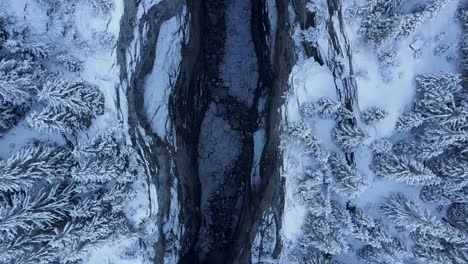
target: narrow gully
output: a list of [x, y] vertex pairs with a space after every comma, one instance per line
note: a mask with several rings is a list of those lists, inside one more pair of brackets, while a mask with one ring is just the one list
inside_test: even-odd
[[201, 184], [201, 223], [198, 240], [198, 257], [201, 263], [227, 263], [227, 255], [236, 236], [235, 232], [239, 223], [239, 216], [243, 206], [245, 197], [250, 180], [253, 157], [253, 133], [257, 128], [258, 80], [258, 66], [252, 34], [252, 0], [234, 0], [232, 1], [206, 1], [208, 12], [208, 28], [206, 54], [208, 60], [215, 58], [213, 68], [208, 67], [206, 85], [209, 92], [209, 105], [202, 122], [199, 141], [198, 171]]

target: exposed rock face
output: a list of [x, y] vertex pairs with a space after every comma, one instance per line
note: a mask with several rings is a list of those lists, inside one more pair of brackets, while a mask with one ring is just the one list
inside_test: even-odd
[[[155, 246], [155, 263], [258, 263], [270, 258], [278, 258], [281, 250], [281, 240], [279, 233], [283, 203], [283, 183], [280, 176], [279, 125], [281, 118], [278, 110], [282, 103], [282, 95], [287, 87], [287, 79], [294, 60], [292, 41], [289, 37], [288, 1], [253, 1], [247, 0], [225, 1], [219, 0], [199, 1], [165, 0], [140, 2], [125, 1], [125, 6], [118, 46], [122, 86], [127, 90], [118, 91], [123, 114], [128, 109], [128, 131], [134, 144], [140, 146], [138, 155], [147, 165], [145, 169], [149, 180], [156, 188], [156, 194], [148, 191], [149, 198], [156, 204], [153, 214], [157, 221], [159, 237]], [[164, 41], [164, 23], [177, 17], [179, 31], [183, 32], [180, 42], [181, 60], [171, 78], [167, 99], [168, 119], [164, 136], [154, 130], [144, 106], [151, 103], [145, 94], [145, 89], [151, 89], [152, 84], [145, 80], [150, 73], [156, 70], [155, 59], [165, 54], [157, 54], [155, 47]], [[277, 21], [269, 19], [268, 6], [276, 12]], [[273, 241], [269, 247], [263, 240]]]

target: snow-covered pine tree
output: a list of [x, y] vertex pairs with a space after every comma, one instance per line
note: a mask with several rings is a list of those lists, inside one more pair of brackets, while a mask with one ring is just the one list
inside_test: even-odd
[[329, 157], [328, 161], [328, 165], [330, 169], [333, 182], [330, 188], [340, 194], [351, 197], [355, 197], [365, 190], [367, 186], [363, 176], [354, 168], [347, 164], [346, 159], [342, 156], [334, 154]]
[[87, 142], [78, 144], [75, 148], [73, 153], [77, 159], [87, 157], [92, 157], [101, 155], [110, 156], [115, 155], [119, 148], [119, 145], [115, 137], [116, 135], [115, 131], [106, 131]]
[[320, 166], [319, 168], [311, 169], [306, 170], [304, 178], [299, 181], [298, 186], [298, 190], [296, 194], [297, 198], [305, 203], [303, 204], [308, 207], [310, 213], [318, 216], [321, 215], [327, 215], [331, 212], [330, 193], [328, 190], [327, 178], [329, 177], [330, 173], [325, 166]]
[[35, 71], [33, 62], [26, 60], [20, 61], [13, 59], [8, 60], [4, 59], [0, 61], [0, 101], [5, 102], [10, 102], [16, 105], [19, 105], [29, 101], [31, 98], [31, 92], [37, 87], [34, 81], [36, 77], [35, 76]]
[[378, 154], [382, 154], [391, 152], [393, 145], [389, 140], [385, 139], [381, 139], [377, 140], [373, 143], [372, 143], [370, 147], [373, 152]]
[[297, 247], [291, 254], [290, 258], [294, 261], [292, 264], [338, 264], [340, 263], [335, 260], [334, 260], [330, 254], [326, 254], [318, 250], [310, 250], [310, 248], [307, 248]]
[[104, 105], [104, 99], [102, 93], [95, 87], [87, 83], [81, 82], [76, 82], [68, 83], [62, 80], [55, 80], [53, 81], [48, 81], [43, 88], [38, 94], [38, 100], [44, 102], [49, 106], [60, 110], [61, 111], [70, 111], [76, 114], [102, 114]]
[[355, 148], [360, 144], [364, 142], [368, 137], [361, 129], [354, 125], [352, 125], [347, 122], [340, 122], [333, 131], [332, 135], [335, 142], [345, 153], [349, 153], [354, 152]]
[[78, 182], [87, 183], [94, 182], [103, 183], [122, 175], [127, 165], [126, 158], [122, 156], [117, 155], [113, 157], [109, 157], [88, 159], [77, 166], [73, 167], [71, 171], [71, 175], [74, 180]]
[[55, 182], [67, 175], [69, 171], [71, 164], [69, 157], [69, 153], [63, 148], [53, 145], [38, 142], [25, 147], [18, 151], [8, 159], [0, 161], [0, 191], [7, 192], [12, 192], [23, 191], [31, 189], [33, 185], [40, 182], [51, 183]]
[[93, 9], [96, 13], [107, 14], [115, 7], [115, 4], [113, 0], [87, 0], [91, 5]]
[[459, 149], [454, 149], [453, 155], [444, 155], [435, 159], [430, 161], [429, 166], [440, 176], [444, 179], [444, 183], [453, 186], [454, 189], [460, 189], [468, 185], [468, 160], [460, 155]]
[[50, 227], [62, 220], [66, 218], [66, 213], [70, 205], [70, 198], [71, 190], [67, 188], [62, 189], [57, 186], [53, 187], [53, 188], [36, 193], [29, 192], [13, 194], [11, 197], [11, 206], [4, 206], [0, 207], [0, 232], [5, 239], [14, 239], [19, 234], [23, 234], [38, 229], [45, 229]]
[[415, 128], [421, 125], [425, 122], [425, 118], [420, 114], [415, 112], [408, 112], [399, 117], [399, 118], [396, 124], [396, 130], [399, 131], [406, 132], [404, 131], [409, 131], [413, 128]]
[[388, 153], [390, 154], [376, 154], [373, 159], [371, 164], [371, 168], [376, 175], [384, 178], [397, 180], [412, 185], [428, 185], [436, 183], [440, 180], [429, 168], [425, 167], [422, 163], [403, 155], [397, 155]]
[[466, 203], [452, 203], [447, 210], [447, 218], [449, 223], [456, 228], [460, 230], [468, 230], [468, 202]]
[[374, 125], [376, 124], [388, 116], [388, 112], [381, 108], [377, 107], [371, 107], [362, 112], [361, 117], [362, 120], [365, 124], [370, 125]]
[[83, 67], [84, 62], [74, 56], [67, 54], [63, 54], [55, 56], [54, 56], [53, 60], [60, 64], [61, 64], [68, 70], [72, 72], [77, 72], [82, 71], [84, 66]]
[[328, 98], [320, 98], [318, 101], [309, 103], [305, 103], [301, 106], [300, 111], [302, 116], [309, 117], [317, 116], [317, 115], [322, 118], [335, 118], [335, 117], [339, 110], [343, 107], [341, 103], [341, 102]]
[[29, 115], [26, 119], [27, 123], [32, 127], [40, 131], [54, 132], [55, 131], [65, 133], [70, 133], [87, 128], [91, 125], [91, 116], [87, 115], [78, 116], [72, 112], [60, 111], [51, 107], [47, 107], [39, 113], [35, 111]]
[[363, 14], [364, 18], [361, 24], [360, 33], [363, 34], [367, 41], [372, 45], [377, 48], [382, 46], [393, 40], [407, 37], [413, 33], [421, 25], [434, 17], [450, 0], [435, 0], [423, 7], [422, 10], [409, 14], [390, 14], [390, 16], [373, 11], [367, 14]]
[[320, 140], [315, 137], [312, 130], [308, 125], [303, 122], [293, 122], [288, 125], [286, 133], [287, 139], [291, 140], [305, 144], [305, 153], [310, 155], [316, 159], [320, 161], [326, 161], [329, 154], [326, 150], [321, 144]]
[[367, 2], [363, 5], [358, 8], [356, 14], [365, 16], [373, 14], [386, 15], [393, 14], [397, 8], [401, 5], [402, 1], [403, 0], [367, 0]]
[[[37, 251], [35, 249], [39, 248], [50, 239], [50, 236], [38, 233], [33, 232], [27, 236], [23, 236], [23, 235], [16, 237], [12, 240], [0, 240], [0, 263], [18, 263], [18, 259], [31, 254], [30, 252], [34, 250], [36, 251], [34, 259], [37, 261], [33, 263], [39, 263], [40, 260], [50, 260], [50, 251], [38, 250]], [[27, 258], [30, 259], [31, 255]]]
[[435, 125], [428, 127], [416, 136], [418, 140], [432, 146], [432, 148], [445, 149], [456, 144], [468, 141], [468, 130], [466, 124], [463, 126], [458, 126], [450, 124], [444, 125]]
[[346, 236], [341, 232], [340, 224], [335, 221], [332, 217], [316, 216], [309, 212], [306, 216], [302, 229], [302, 235], [298, 242], [300, 247], [302, 247], [304, 251], [313, 251], [317, 249], [328, 254], [336, 254], [348, 251], [349, 246], [346, 240]]
[[430, 202], [439, 204], [446, 205], [450, 204], [454, 202], [463, 203], [468, 203], [468, 185], [460, 188], [455, 188], [449, 183], [441, 183], [439, 184], [431, 185], [423, 187], [420, 194], [422, 200], [426, 202]]
[[129, 151], [124, 142], [119, 142], [119, 134], [111, 130], [97, 136], [89, 142], [77, 146], [74, 151], [74, 157], [78, 162], [78, 166], [74, 167], [71, 174], [73, 179], [78, 182], [85, 183], [102, 183], [115, 178], [120, 182], [124, 182], [127, 175], [125, 171], [128, 167], [128, 159]]
[[461, 81], [461, 77], [459, 74], [447, 73], [441, 74], [432, 74], [418, 75], [416, 78], [416, 87], [418, 94], [418, 100], [423, 101], [422, 106], [438, 104], [446, 102], [450, 102], [453, 98], [453, 94], [461, 89], [460, 85]]
[[62, 230], [57, 230], [55, 238], [51, 243], [52, 247], [58, 250], [58, 257], [60, 257], [61, 263], [75, 263], [83, 258], [87, 253], [89, 249], [99, 243], [101, 243], [107, 239], [114, 237], [127, 232], [126, 226], [127, 226], [122, 216], [116, 216], [112, 217], [104, 216], [95, 216], [91, 220], [80, 223], [69, 222]]
[[410, 232], [419, 232], [422, 234], [429, 234], [445, 240], [450, 243], [455, 243], [466, 242], [468, 235], [442, 222], [435, 217], [428, 211], [423, 209], [415, 203], [403, 195], [401, 194], [393, 194], [381, 207], [381, 212], [397, 226], [405, 229]]

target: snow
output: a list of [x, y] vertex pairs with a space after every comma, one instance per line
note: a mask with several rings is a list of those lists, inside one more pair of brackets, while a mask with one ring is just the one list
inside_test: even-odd
[[248, 106], [252, 105], [254, 96], [254, 92], [257, 87], [258, 79], [258, 68], [254, 45], [251, 32], [251, 1], [247, 0], [232, 0], [227, 4], [226, 17], [226, 38], [224, 50], [224, 56], [223, 61], [220, 66], [221, 75], [225, 85], [228, 89], [229, 94], [239, 99]]
[[254, 150], [253, 163], [251, 175], [251, 184], [253, 187], [258, 186], [256, 185], [260, 183], [260, 162], [264, 147], [266, 142], [265, 133], [265, 129], [261, 128], [255, 132], [253, 136], [254, 146]]
[[125, 256], [124, 252], [137, 245], [138, 241], [137, 237], [132, 237], [128, 238], [124, 238], [109, 242], [109, 243], [102, 244], [92, 248], [90, 250], [88, 257], [83, 260], [83, 264], [101, 264], [105, 263], [122, 264], [146, 264], [141, 255], [137, 254], [134, 256]]
[[0, 140], [0, 159], [6, 159], [21, 148], [27, 145], [32, 141], [37, 140], [45, 142], [51, 142], [61, 144], [65, 144], [65, 140], [60, 133], [55, 133], [39, 132], [34, 130], [29, 127], [25, 120], [22, 120], [18, 125], [14, 127], [5, 134]]
[[[420, 73], [457, 72], [457, 47], [461, 34], [461, 29], [453, 20], [458, 1], [452, 1], [443, 10], [430, 21], [421, 26], [416, 32], [407, 38], [398, 41], [390, 48], [397, 53], [394, 66], [390, 66], [383, 74], [375, 50], [367, 45], [357, 32], [359, 28], [359, 20], [345, 21], [346, 26], [345, 31], [350, 41], [353, 54], [354, 77], [357, 83], [357, 110], [358, 124], [370, 137], [364, 144], [357, 148], [355, 155], [357, 167], [371, 185], [361, 195], [352, 201], [372, 217], [381, 218], [379, 205], [394, 192], [401, 192], [414, 201], [438, 215], [435, 211], [435, 205], [423, 204], [419, 197], [420, 187], [414, 187], [401, 183], [376, 177], [369, 167], [372, 157], [369, 144], [378, 139], [389, 138], [394, 141], [407, 137], [402, 134], [395, 134], [395, 125], [399, 116], [410, 108], [415, 94], [415, 77]], [[296, 43], [298, 63], [293, 67], [289, 80], [289, 90], [286, 96], [286, 101], [282, 109], [286, 123], [302, 120], [310, 124], [316, 137], [320, 139], [327, 150], [341, 152], [330, 137], [336, 122], [330, 119], [302, 118], [298, 108], [305, 102], [312, 102], [322, 97], [337, 98], [333, 76], [327, 65], [321, 66], [311, 58], [305, 58], [300, 42], [298, 25], [294, 25], [293, 37]], [[282, 232], [285, 239], [285, 247], [281, 258], [287, 258], [288, 252], [301, 232], [301, 225], [307, 210], [293, 195], [297, 188], [296, 183], [308, 161], [301, 156], [301, 147], [294, 144], [284, 144], [283, 175], [286, 179], [286, 194]], [[390, 115], [374, 126], [368, 126], [359, 121], [360, 112], [372, 106], [382, 107]], [[318, 48], [327, 61], [329, 55], [328, 38], [326, 29], [321, 27], [318, 41]], [[351, 255], [346, 254], [337, 257], [347, 263], [358, 263]], [[450, 47], [441, 55], [434, 51], [443, 44]], [[344, 6], [352, 6], [354, 1], [343, 1]], [[323, 1], [318, 1], [316, 5], [324, 7]], [[294, 21], [294, 14], [291, 10], [291, 21]], [[385, 226], [390, 224], [384, 221]]]
[[271, 57], [271, 61], [273, 61], [275, 48], [277, 30], [278, 26], [278, 16], [276, 4], [276, 0], [267, 0], [266, 3], [268, 18], [270, 26], [270, 39], [269, 41], [271, 53], [270, 52]]
[[155, 133], [162, 138], [166, 137], [167, 133], [171, 128], [171, 123], [169, 119], [169, 97], [174, 86], [178, 74], [178, 70], [181, 59], [181, 46], [183, 35], [181, 30], [179, 30], [181, 23], [177, 17], [173, 17], [165, 22], [161, 25], [155, 53], [156, 54], [152, 71], [145, 79], [145, 86], [144, 101], [145, 111], [152, 128]]

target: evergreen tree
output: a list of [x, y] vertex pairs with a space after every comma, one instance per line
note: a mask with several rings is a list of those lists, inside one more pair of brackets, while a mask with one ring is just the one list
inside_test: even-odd
[[344, 235], [340, 230], [339, 224], [335, 222], [333, 218], [322, 217], [318, 217], [310, 213], [306, 216], [305, 221], [302, 227], [303, 231], [303, 235], [300, 239], [299, 243], [300, 247], [301, 247], [308, 251], [312, 251], [316, 249], [328, 254], [336, 254], [348, 251], [349, 246]]
[[329, 153], [322, 147], [320, 140], [315, 137], [312, 130], [305, 123], [301, 122], [290, 123], [287, 130], [287, 137], [291, 140], [305, 144], [305, 152], [318, 160], [322, 161], [326, 161], [328, 157]]
[[374, 125], [376, 124], [388, 116], [388, 112], [380, 108], [376, 107], [372, 107], [366, 110], [361, 114], [361, 118], [364, 123], [368, 125]]
[[44, 131], [51, 132], [56, 131], [64, 133], [71, 133], [75, 131], [84, 129], [90, 126], [91, 122], [91, 116], [87, 115], [80, 117], [75, 114], [71, 112], [59, 111], [56, 108], [47, 107], [41, 112], [34, 112], [27, 117], [26, 120], [30, 126], [40, 131]]
[[446, 149], [448, 147], [456, 144], [457, 143], [464, 142], [468, 141], [468, 131], [465, 126], [460, 127], [453, 125], [437, 125], [426, 128], [422, 132], [416, 136], [418, 140], [432, 146], [432, 148]]
[[422, 189], [420, 195], [422, 200], [427, 202], [431, 202], [445, 205], [450, 204], [453, 202], [468, 203], [468, 185], [461, 188], [454, 188], [450, 183], [446, 183], [442, 183], [433, 185], [425, 186]]
[[37, 229], [44, 229], [50, 227], [66, 217], [66, 212], [69, 207], [70, 193], [70, 189], [61, 190], [57, 187], [55, 187], [50, 190], [38, 194], [24, 193], [20, 193], [12, 195], [11, 202], [12, 206], [2, 206], [0, 209], [0, 232], [3, 237], [11, 239], [24, 232], [28, 232]]
[[62, 178], [67, 174], [71, 164], [66, 151], [59, 147], [42, 143], [38, 143], [25, 147], [21, 149], [8, 159], [0, 161], [0, 191], [7, 192], [11, 192], [28, 190], [32, 188], [35, 183], [42, 182], [53, 183], [58, 179]]
[[103, 110], [103, 103], [104, 101], [102, 93], [96, 88], [86, 83], [80, 82], [67, 83], [62, 80], [48, 81], [38, 95], [38, 100], [44, 102], [49, 106], [64, 111], [70, 111], [76, 114], [101, 114]]
[[431, 170], [427, 168], [421, 163], [406, 156], [400, 156], [392, 154], [378, 154], [374, 156], [371, 166], [371, 168], [376, 175], [389, 179], [393, 179], [404, 182], [411, 185], [426, 185], [436, 183], [440, 180]]
[[67, 54], [62, 54], [54, 57], [54, 60], [58, 63], [62, 64], [68, 70], [72, 72], [77, 72], [82, 71], [84, 66], [83, 67], [84, 62], [77, 58], [71, 55]]
[[23, 61], [18, 61], [13, 59], [7, 60], [4, 59], [0, 61], [0, 101], [6, 103], [4, 102], [9, 102], [18, 105], [22, 104], [29, 101], [31, 97], [31, 91], [37, 88], [37, 87], [34, 81], [35, 79], [35, 71], [33, 67], [33, 62], [25, 60]]
[[394, 224], [411, 232], [419, 232], [422, 234], [429, 234], [442, 239], [450, 243], [463, 243], [468, 238], [467, 235], [443, 223], [433, 216], [431, 215], [429, 211], [425, 210], [401, 194], [394, 194], [388, 201], [381, 206], [382, 212], [385, 216], [391, 220]]
[[353, 152], [358, 145], [362, 143], [366, 140], [368, 136], [360, 129], [356, 126], [354, 126], [346, 122], [340, 122], [334, 130], [333, 129], [332, 135], [335, 142], [344, 152], [349, 153]]
[[312, 103], [306, 103], [302, 105], [300, 110], [302, 115], [306, 117], [310, 117], [317, 116], [317, 115], [322, 118], [335, 118], [339, 110], [343, 107], [341, 103], [341, 102], [328, 98], [321, 98], [317, 101]]
[[334, 154], [329, 157], [328, 163], [331, 173], [333, 180], [333, 184], [330, 186], [333, 190], [341, 194], [351, 197], [355, 197], [367, 188], [367, 185], [362, 175], [354, 168], [348, 165], [344, 157]]
[[113, 158], [109, 157], [102, 159], [89, 159], [77, 166], [71, 169], [71, 174], [72, 178], [76, 181], [85, 183], [94, 182], [98, 182], [103, 183], [120, 176], [124, 171], [126, 167], [126, 161], [124, 157], [117, 156]]
[[108, 14], [115, 6], [115, 4], [113, 0], [87, 0], [91, 5], [93, 9], [96, 13]]
[[408, 112], [410, 113], [406, 113], [399, 117], [399, 118], [396, 124], [396, 130], [399, 131], [409, 131], [413, 128], [415, 128], [421, 125], [425, 122], [425, 119], [421, 114], [413, 112]]
[[464, 203], [452, 203], [447, 210], [447, 215], [448, 221], [451, 225], [460, 230], [468, 230], [468, 202]]
[[391, 152], [393, 146], [391, 142], [385, 139], [378, 139], [380, 140], [376, 140], [371, 146], [371, 150], [375, 153], [379, 154], [383, 154]]
[[[407, 37], [413, 33], [421, 25], [435, 16], [445, 6], [449, 3], [449, 0], [434, 0], [433, 2], [428, 4], [421, 10], [414, 13], [404, 15], [400, 14], [392, 14], [389, 16], [381, 15], [386, 13], [372, 12], [365, 15], [360, 29], [360, 33], [363, 34], [367, 41], [375, 47], [380, 47], [393, 40]], [[383, 12], [386, 9], [382, 9]]]
[[430, 164], [431, 168], [434, 168], [434, 171], [443, 178], [445, 183], [451, 186], [455, 189], [459, 189], [464, 187], [468, 185], [468, 160], [458, 155], [458, 148], [455, 153], [456, 156], [443, 156], [431, 161]]

